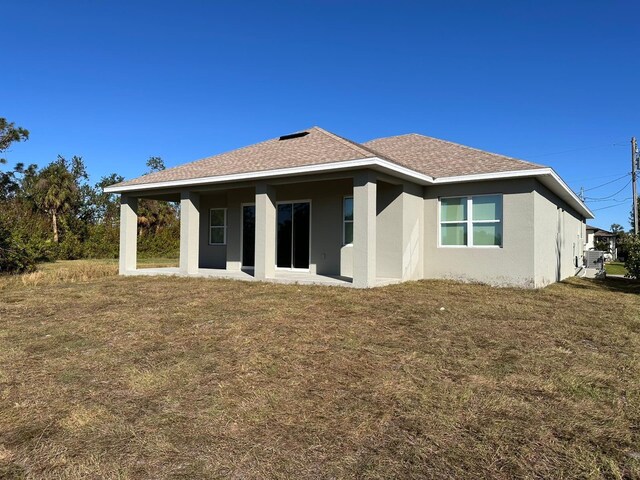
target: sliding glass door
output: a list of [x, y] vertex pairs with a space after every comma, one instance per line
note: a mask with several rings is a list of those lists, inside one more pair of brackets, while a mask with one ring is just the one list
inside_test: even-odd
[[242, 208], [242, 267], [254, 267], [255, 263], [255, 205], [244, 205]]
[[295, 202], [293, 203], [280, 203], [277, 207], [277, 255], [276, 263], [279, 268], [292, 268], [309, 269], [310, 229], [310, 202]]

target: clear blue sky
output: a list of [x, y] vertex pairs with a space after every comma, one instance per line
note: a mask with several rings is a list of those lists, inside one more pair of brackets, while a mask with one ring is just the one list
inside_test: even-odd
[[[630, 172], [630, 136], [640, 136], [640, 1], [425, 1], [421, 2], [331, 1], [234, 2], [203, 1], [81, 1], [8, 2], [3, 5], [0, 26], [4, 43], [0, 76], [0, 114], [31, 131], [31, 139], [7, 152], [8, 160], [46, 164], [58, 155], [84, 157], [93, 181], [113, 171], [130, 178], [143, 173], [148, 156], [162, 156], [168, 167], [315, 125], [358, 141], [389, 135], [416, 132], [552, 166], [575, 189], [593, 187]], [[623, 203], [608, 201], [587, 203], [597, 212], [595, 224], [607, 228], [613, 221], [628, 226], [630, 200]], [[594, 197], [608, 197], [623, 188], [625, 179], [586, 193]], [[620, 200], [631, 197], [629, 187], [611, 198]]]

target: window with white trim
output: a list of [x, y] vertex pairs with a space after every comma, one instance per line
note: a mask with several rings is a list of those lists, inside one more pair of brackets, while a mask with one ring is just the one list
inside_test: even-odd
[[209, 245], [226, 245], [226, 208], [212, 208], [210, 211], [210, 219], [209, 226], [210, 230], [209, 235]]
[[349, 245], [353, 243], [353, 197], [344, 197], [343, 204], [343, 245]]
[[440, 199], [440, 230], [439, 234], [440, 246], [473, 247], [502, 247], [502, 195], [477, 195], [479, 196], [449, 197]]

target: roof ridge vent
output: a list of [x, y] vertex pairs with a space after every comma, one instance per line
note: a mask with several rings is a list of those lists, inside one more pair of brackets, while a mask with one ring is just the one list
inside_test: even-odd
[[280, 141], [303, 137], [309, 134], [309, 132], [307, 131], [301, 131], [303, 132], [298, 132], [286, 135], [280, 136], [279, 139]]

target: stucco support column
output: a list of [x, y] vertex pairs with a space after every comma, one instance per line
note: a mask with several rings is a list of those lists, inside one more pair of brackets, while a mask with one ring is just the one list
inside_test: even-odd
[[137, 211], [138, 199], [134, 197], [129, 197], [121, 194], [120, 207], [120, 230], [119, 263], [119, 274], [123, 275], [127, 272], [136, 270], [137, 264]]
[[366, 288], [375, 286], [376, 280], [376, 206], [377, 186], [375, 172], [368, 171], [357, 174], [354, 178], [354, 221], [353, 226], [354, 230], [353, 237], [353, 285], [358, 288]]
[[423, 226], [424, 210], [423, 187], [418, 185], [405, 183], [402, 187], [402, 274], [402, 280], [417, 280], [423, 278], [423, 259], [424, 251]]
[[199, 265], [199, 227], [200, 223], [199, 200], [199, 193], [186, 191], [181, 193], [180, 212], [180, 272], [184, 274], [197, 274]]
[[256, 185], [255, 208], [255, 263], [254, 272], [255, 278], [262, 280], [275, 277], [276, 229], [276, 202], [275, 187], [262, 183]]

